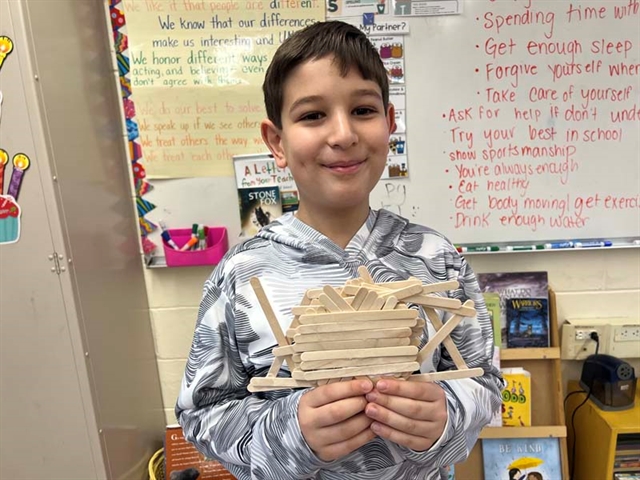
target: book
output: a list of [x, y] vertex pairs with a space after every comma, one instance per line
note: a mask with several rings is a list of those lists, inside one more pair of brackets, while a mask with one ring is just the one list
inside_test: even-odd
[[507, 348], [540, 348], [549, 347], [549, 322], [548, 299], [542, 298], [511, 298], [506, 300], [507, 340]]
[[207, 459], [190, 443], [185, 439], [181, 426], [177, 425], [170, 425], [166, 427], [164, 447], [165, 451], [165, 479], [170, 480], [217, 480], [236, 480], [236, 478], [222, 466], [219, 462]]
[[[503, 427], [502, 410], [498, 410], [493, 413], [490, 423], [489, 422], [488, 427]], [[494, 350], [492, 362], [494, 366], [498, 369], [500, 369], [500, 347], [494, 346]]]
[[262, 187], [238, 188], [238, 196], [241, 225], [241, 237], [253, 237], [263, 227], [267, 225], [282, 215], [283, 210], [279, 187], [274, 186]]
[[503, 426], [508, 427], [514, 426], [518, 427], [523, 426], [531, 426], [531, 380], [530, 373], [522, 368], [519, 367], [515, 368], [506, 368], [501, 370], [506, 383], [506, 387], [502, 392], [502, 420]]
[[512, 298], [543, 298], [548, 300], [548, 277], [547, 272], [541, 271], [536, 272], [513, 272], [491, 273], [481, 273], [477, 275], [478, 282], [482, 293], [491, 292], [498, 293], [500, 297], [500, 346], [507, 349], [507, 331], [506, 308], [506, 300]]
[[558, 480], [562, 478], [559, 442], [557, 438], [515, 438], [511, 439], [483, 439], [482, 443], [484, 479], [507, 480]]
[[493, 326], [494, 341], [494, 345], [498, 347], [502, 346], [501, 335], [501, 327], [500, 320], [501, 316], [500, 303], [500, 295], [496, 292], [484, 292], [483, 295], [490, 319]]

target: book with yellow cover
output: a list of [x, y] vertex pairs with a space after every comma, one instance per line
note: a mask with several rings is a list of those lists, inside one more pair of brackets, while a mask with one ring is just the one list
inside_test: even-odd
[[503, 400], [502, 412], [503, 426], [531, 426], [531, 380], [530, 373], [522, 368], [506, 368], [501, 370], [507, 386], [502, 393], [502, 402]]

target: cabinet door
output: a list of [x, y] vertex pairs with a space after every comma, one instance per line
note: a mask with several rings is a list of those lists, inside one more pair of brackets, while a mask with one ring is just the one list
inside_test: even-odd
[[[46, 155], [37, 143], [33, 127], [37, 118], [33, 97], [34, 77], [27, 77], [29, 72], [26, 36], [21, 24], [20, 7], [12, 0], [0, 0], [0, 34], [12, 38], [13, 50], [5, 59], [0, 71], [0, 88], [3, 98], [0, 122], [0, 146], [10, 157], [5, 169], [3, 194], [7, 194], [13, 169], [11, 164], [14, 154], [23, 153], [30, 159], [30, 166], [24, 173], [17, 201], [21, 209], [19, 241], [0, 245], [0, 478], [18, 480], [61, 479], [72, 480], [105, 478], [86, 375], [86, 371], [73, 302], [65, 301], [61, 279], [65, 281], [67, 256], [62, 249], [60, 226]], [[54, 251], [63, 257], [54, 261]]]

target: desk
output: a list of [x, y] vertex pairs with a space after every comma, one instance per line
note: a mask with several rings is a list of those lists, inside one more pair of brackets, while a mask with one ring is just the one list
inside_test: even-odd
[[[614, 468], [615, 459], [617, 454], [634, 455], [640, 456], [640, 447], [629, 449], [620, 449], [616, 451], [618, 440], [628, 439], [631, 434], [640, 437], [640, 388], [636, 388], [635, 406], [631, 409], [620, 411], [604, 411], [599, 408], [589, 399], [578, 411], [575, 418], [575, 433], [577, 440], [575, 456], [573, 480], [612, 480], [614, 472], [640, 472], [640, 467]], [[571, 454], [574, 439], [571, 426], [571, 417], [575, 408], [584, 401], [585, 393], [576, 393], [567, 400], [566, 420], [567, 420], [569, 454]], [[582, 390], [577, 381], [570, 381], [569, 386], [569, 393]]]

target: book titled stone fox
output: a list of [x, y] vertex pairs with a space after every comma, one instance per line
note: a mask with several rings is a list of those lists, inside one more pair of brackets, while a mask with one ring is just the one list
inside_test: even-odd
[[282, 203], [279, 187], [274, 186], [262, 187], [239, 188], [238, 193], [239, 207], [241, 223], [241, 237], [252, 237], [262, 228], [281, 216], [283, 212]]

